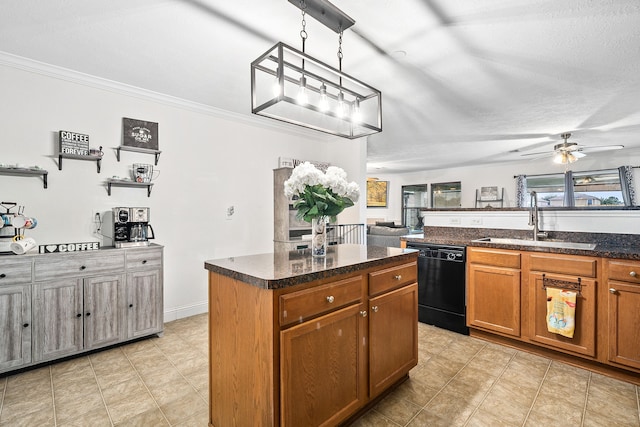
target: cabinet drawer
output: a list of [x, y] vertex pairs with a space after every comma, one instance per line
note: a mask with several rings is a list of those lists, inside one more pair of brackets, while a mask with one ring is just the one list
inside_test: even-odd
[[632, 283], [640, 284], [640, 263], [629, 262], [608, 260], [608, 278]]
[[128, 270], [142, 268], [147, 268], [151, 267], [158, 268], [162, 266], [162, 251], [159, 249], [148, 250], [144, 249], [131, 249], [126, 251], [126, 267]]
[[294, 292], [280, 296], [280, 325], [283, 326], [293, 323], [300, 323], [313, 316], [319, 315], [347, 305], [361, 301], [362, 296], [363, 276], [358, 276], [307, 289], [302, 291]]
[[410, 263], [369, 273], [369, 295], [375, 295], [393, 289], [406, 284], [410, 284], [417, 281], [417, 263], [415, 262]]
[[595, 258], [575, 256], [574, 257], [560, 254], [555, 254], [552, 256], [546, 255], [530, 254], [530, 271], [536, 271], [563, 274], [585, 277], [596, 277], [597, 269], [597, 261]]
[[467, 259], [469, 263], [475, 263], [485, 265], [517, 269], [521, 269], [521, 256], [519, 252], [495, 249], [487, 249], [467, 248]]
[[124, 270], [124, 251], [114, 251], [107, 254], [95, 254], [80, 256], [76, 255], [64, 256], [49, 255], [37, 258], [35, 261], [35, 281], [44, 281], [64, 277], [87, 276], [104, 273]]
[[31, 259], [21, 259], [14, 256], [10, 258], [0, 260], [0, 285], [8, 285], [31, 282], [32, 276]]

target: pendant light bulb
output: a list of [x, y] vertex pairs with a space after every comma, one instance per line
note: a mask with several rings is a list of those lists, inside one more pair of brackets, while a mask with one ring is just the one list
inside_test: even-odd
[[326, 87], [324, 83], [320, 85], [320, 98], [319, 107], [320, 111], [325, 112], [329, 109], [329, 103], [326, 91]]
[[341, 91], [338, 95], [338, 102], [337, 106], [336, 115], [340, 118], [344, 117], [345, 111], [345, 107], [344, 96], [342, 92]]
[[306, 91], [306, 79], [303, 75], [300, 79], [300, 85], [298, 94], [297, 99], [298, 104], [302, 105], [306, 105], [308, 102], [308, 97]]
[[274, 97], [279, 97], [281, 93], [281, 89], [279, 75], [279, 68], [276, 68], [276, 76], [274, 82], [272, 86], [272, 93]]
[[362, 117], [359, 98], [356, 98], [353, 105], [352, 118], [352, 122], [357, 123], [361, 122], [362, 121]]

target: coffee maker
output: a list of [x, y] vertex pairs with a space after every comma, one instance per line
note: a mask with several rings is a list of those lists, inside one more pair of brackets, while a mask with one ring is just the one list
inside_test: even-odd
[[149, 239], [154, 239], [154, 233], [153, 229], [149, 223], [150, 213], [150, 209], [146, 207], [118, 207], [113, 208], [114, 232], [114, 246], [117, 248], [143, 246], [149, 246]]

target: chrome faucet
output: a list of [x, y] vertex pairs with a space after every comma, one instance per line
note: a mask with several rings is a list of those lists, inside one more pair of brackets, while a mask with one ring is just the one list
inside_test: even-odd
[[540, 238], [545, 238], [549, 235], [545, 232], [540, 231], [539, 226], [539, 215], [537, 197], [537, 191], [530, 191], [530, 203], [531, 207], [530, 212], [529, 221], [528, 225], [533, 226], [533, 240], [536, 241]]

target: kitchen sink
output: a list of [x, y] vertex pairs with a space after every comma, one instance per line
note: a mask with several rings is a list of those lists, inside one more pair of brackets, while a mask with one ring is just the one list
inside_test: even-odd
[[501, 244], [518, 245], [526, 246], [549, 247], [573, 249], [593, 250], [597, 244], [591, 243], [569, 242], [565, 241], [541, 240], [534, 241], [534, 240], [510, 238], [503, 238], [487, 237], [484, 238], [473, 240], [473, 242], [481, 242]]

